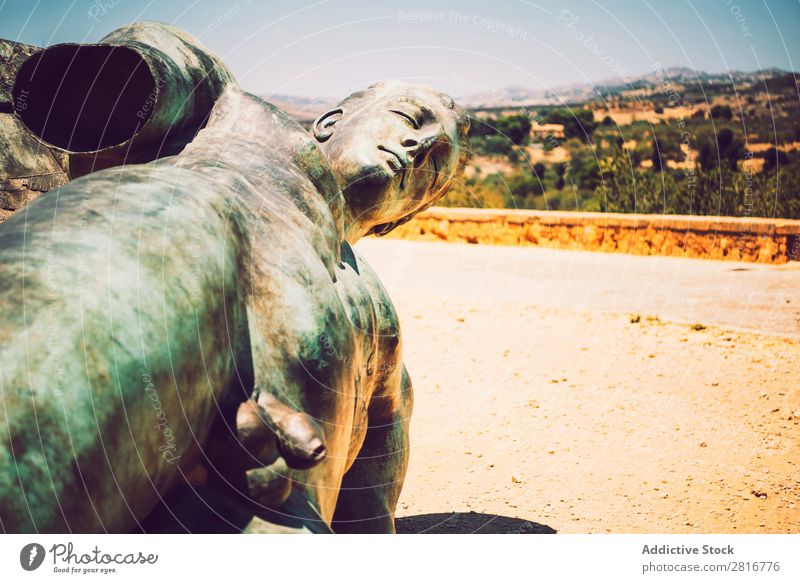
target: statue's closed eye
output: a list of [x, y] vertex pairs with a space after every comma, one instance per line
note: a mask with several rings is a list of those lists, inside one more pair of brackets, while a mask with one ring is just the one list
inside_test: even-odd
[[390, 110], [391, 112], [396, 114], [403, 118], [415, 129], [420, 129], [420, 125], [418, 121], [412, 116], [400, 110]]

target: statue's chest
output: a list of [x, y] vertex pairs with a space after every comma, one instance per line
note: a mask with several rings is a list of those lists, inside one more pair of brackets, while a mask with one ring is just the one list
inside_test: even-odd
[[360, 449], [367, 427], [367, 406], [374, 389], [378, 340], [376, 314], [370, 290], [357, 270], [358, 263], [345, 261], [335, 265], [333, 275], [320, 260], [316, 249], [302, 239], [291, 242], [286, 238], [271, 239], [272, 245], [257, 246], [254, 293], [251, 297], [252, 311], [251, 326], [257, 329], [253, 351], [256, 364], [263, 363], [274, 378], [269, 384], [292, 388], [290, 400], [318, 419], [326, 420], [326, 434], [330, 449], [353, 454]]
[[379, 340], [377, 331], [378, 327], [373, 301], [369, 290], [358, 273], [345, 261], [343, 267], [339, 269], [336, 285], [339, 298], [350, 325], [352, 348], [351, 361], [343, 363], [352, 371], [353, 393], [353, 428], [350, 441], [349, 456], [353, 460], [360, 449], [366, 434], [368, 424], [367, 413], [369, 401], [374, 390], [377, 353]]

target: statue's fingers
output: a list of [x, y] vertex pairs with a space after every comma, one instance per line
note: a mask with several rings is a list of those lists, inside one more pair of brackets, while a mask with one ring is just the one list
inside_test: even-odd
[[250, 497], [260, 505], [273, 508], [280, 506], [290, 495], [292, 486], [288, 473], [288, 467], [282, 457], [269, 466], [246, 471], [248, 492]]
[[278, 449], [291, 468], [306, 469], [314, 466], [323, 460], [327, 453], [321, 428], [309, 415], [301, 412], [294, 412], [283, 417], [278, 425]]
[[240, 405], [237, 411], [236, 422], [236, 428], [240, 445], [239, 454], [245, 463], [245, 467], [256, 467], [270, 465], [278, 459], [279, 455], [276, 430], [264, 412], [254, 400], [250, 399]]
[[270, 425], [263, 419], [264, 415], [254, 400], [248, 400], [240, 405], [237, 411], [234, 428], [221, 422], [209, 439], [206, 450], [211, 469], [222, 475], [229, 475], [271, 464], [279, 457], [276, 434]]
[[296, 411], [289, 407], [267, 392], [262, 392], [259, 396], [258, 403], [267, 418], [267, 422], [273, 426], [278, 439], [277, 442], [280, 453], [290, 467], [298, 469], [306, 469], [314, 466], [325, 458], [327, 451], [322, 430], [312, 417], [305, 413]]

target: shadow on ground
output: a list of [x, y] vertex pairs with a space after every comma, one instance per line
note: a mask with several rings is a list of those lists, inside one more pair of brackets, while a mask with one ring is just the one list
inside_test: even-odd
[[471, 512], [466, 513], [453, 512], [449, 513], [439, 513], [402, 517], [396, 519], [397, 534], [534, 534], [554, 534], [558, 531], [546, 525], [526, 520], [496, 515]]
[[134, 532], [141, 533], [179, 534], [188, 533], [237, 533], [244, 532], [261, 534], [272, 533], [327, 533], [332, 532], [311, 508], [300, 491], [295, 489], [282, 506], [275, 509], [259, 508], [245, 496], [232, 488], [219, 484], [211, 483], [206, 485], [192, 488], [177, 487], [159, 503]]
[[[136, 532], [151, 533], [324, 533], [330, 531], [317, 515], [309, 511], [304, 497], [297, 491], [280, 508], [273, 510], [257, 508], [237, 491], [214, 484], [193, 488], [177, 488], [160, 503], [146, 519], [142, 521]], [[415, 515], [395, 519], [398, 534], [426, 533], [441, 534], [555, 534], [556, 530], [546, 525], [527, 520], [496, 515], [471, 512], [453, 512]]]

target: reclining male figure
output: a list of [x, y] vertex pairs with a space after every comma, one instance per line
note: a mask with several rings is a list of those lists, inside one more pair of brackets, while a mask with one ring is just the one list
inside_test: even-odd
[[[283, 113], [229, 82], [225, 84], [205, 126], [179, 155], [93, 172], [41, 197], [0, 226], [0, 433], [0, 523], [6, 532], [127, 531], [135, 528], [164, 495], [205, 467], [214, 479], [237, 484], [246, 469], [273, 463], [262, 471], [275, 473], [275, 455], [253, 417], [275, 429], [291, 483], [338, 532], [390, 531], [408, 459], [408, 423], [412, 402], [410, 380], [402, 364], [399, 325], [393, 306], [372, 270], [350, 247], [364, 234], [385, 232], [437, 200], [449, 189], [465, 162], [467, 120], [448, 97], [428, 88], [389, 81], [353, 95], [316, 121], [312, 137]], [[153, 30], [188, 44], [196, 41], [165, 25], [136, 24], [123, 32], [153, 42]], [[221, 438], [211, 430], [219, 421], [238, 438], [254, 427], [244, 451], [220, 450]], [[272, 483], [256, 474], [251, 486], [264, 488], [263, 503], [274, 505]]]

